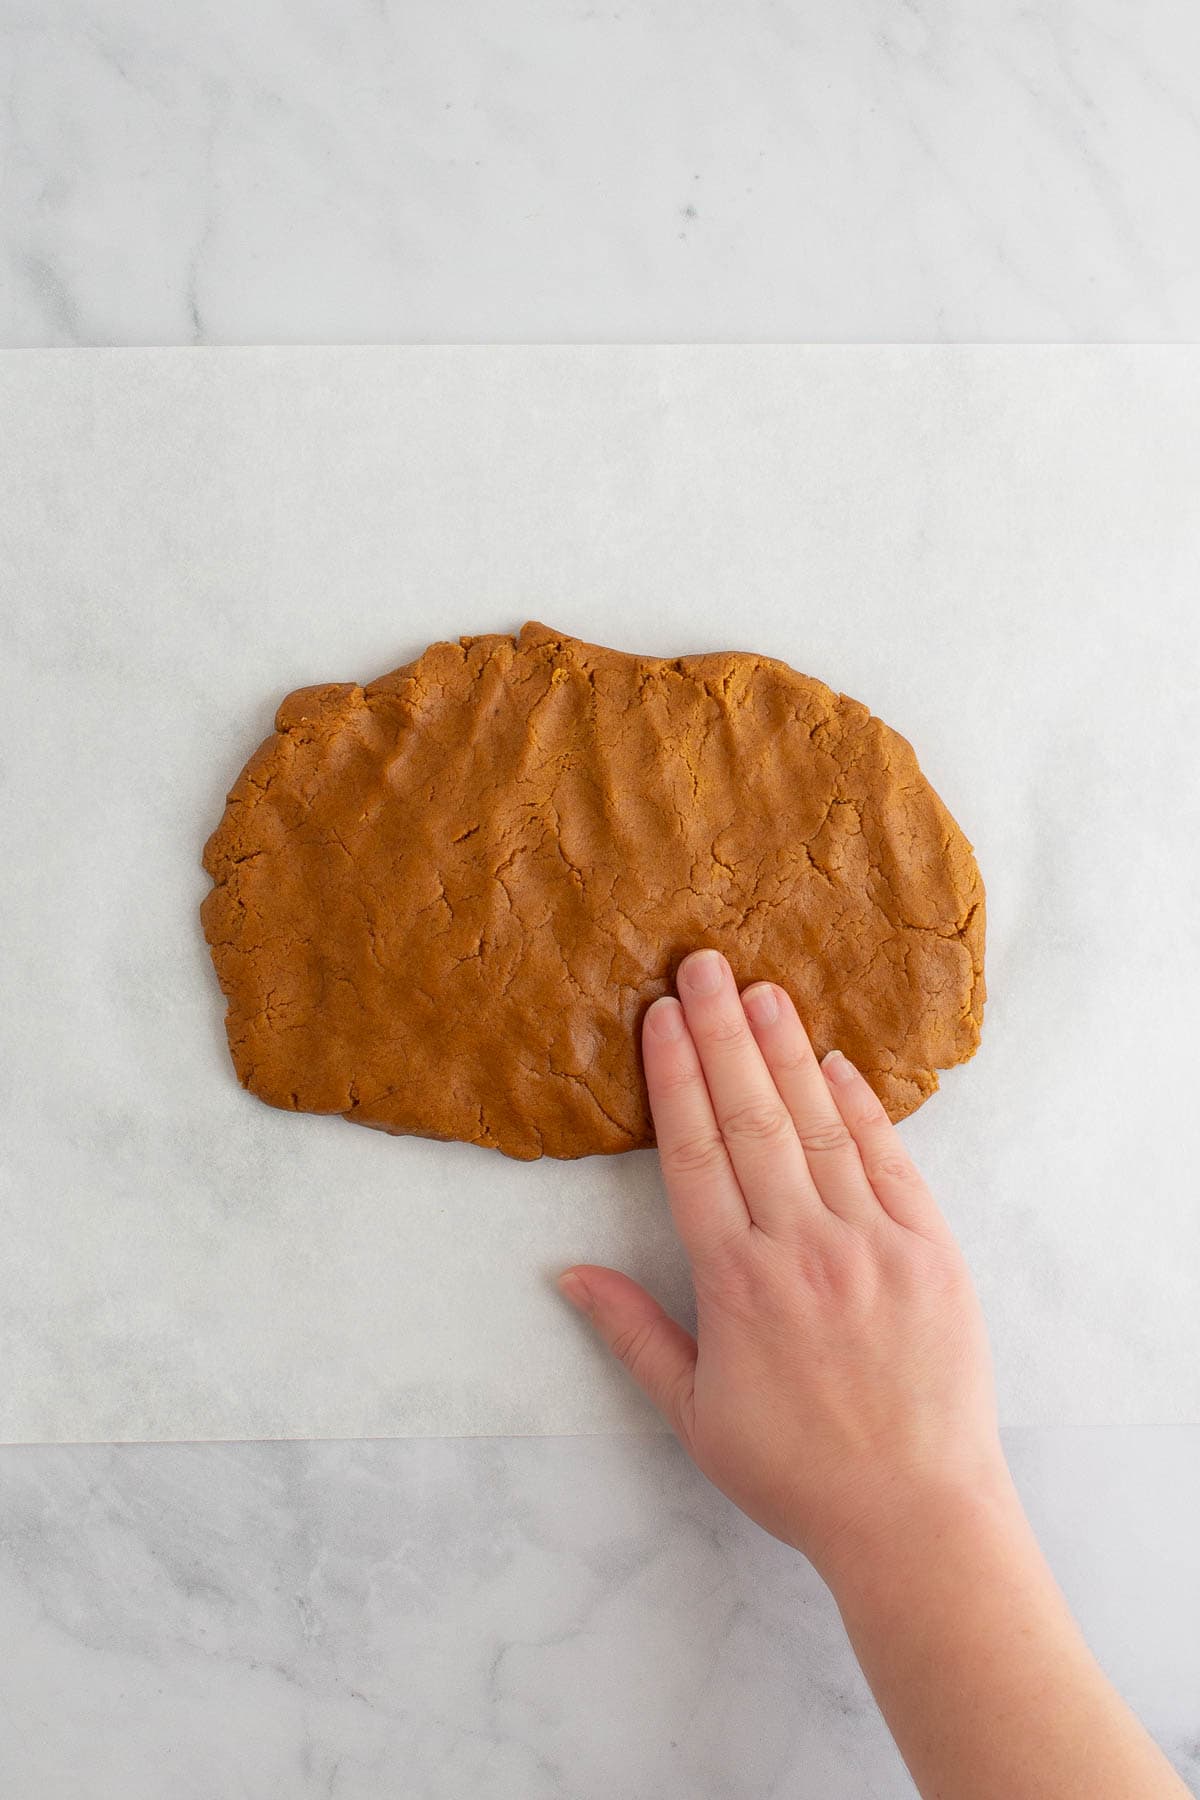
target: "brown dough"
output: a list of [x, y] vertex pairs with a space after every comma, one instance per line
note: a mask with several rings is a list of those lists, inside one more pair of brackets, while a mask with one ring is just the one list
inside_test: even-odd
[[689, 950], [709, 944], [726, 953], [739, 984], [770, 978], [791, 992], [819, 1055], [837, 1045], [862, 1069], [895, 1121], [914, 1111], [938, 1086], [935, 1069], [968, 1060], [979, 1043], [983, 1002], [984, 890], [970, 845], [919, 770], [911, 745], [857, 702], [773, 659], [736, 651], [663, 660], [596, 647], [529, 622], [515, 639], [496, 634], [431, 645], [416, 661], [368, 685], [316, 685], [286, 697], [273, 733], [247, 763], [203, 855], [214, 884], [201, 913], [227, 1006], [227, 1034], [239, 1081], [272, 1106], [330, 1114], [396, 1133], [471, 1141], [522, 1159], [620, 1152], [654, 1143], [639, 1053], [640, 1020]]

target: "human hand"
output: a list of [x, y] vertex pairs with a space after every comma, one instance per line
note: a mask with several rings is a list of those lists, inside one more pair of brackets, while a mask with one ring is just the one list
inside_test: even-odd
[[836, 1051], [819, 1064], [789, 996], [776, 984], [756, 983], [739, 996], [728, 962], [713, 949], [686, 957], [678, 973], [679, 998], [662, 997], [645, 1014], [641, 1049], [672, 1217], [691, 1263], [698, 1307], [694, 1340], [638, 1285], [618, 1271], [582, 1264], [565, 1272], [559, 1283], [665, 1417], [703, 1473], [758, 1524], [804, 1552], [835, 1587], [838, 1569], [869, 1551], [887, 1558], [889, 1538], [949, 1495], [1007, 1487], [983, 1318], [961, 1253], [901, 1139], [866, 1080]]

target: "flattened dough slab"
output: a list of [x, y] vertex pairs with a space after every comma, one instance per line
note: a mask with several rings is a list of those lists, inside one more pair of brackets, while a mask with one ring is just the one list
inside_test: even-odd
[[938, 1086], [936, 1070], [967, 1060], [978, 1046], [984, 999], [985, 892], [970, 844], [920, 771], [911, 745], [859, 703], [774, 659], [737, 651], [660, 660], [592, 645], [528, 622], [517, 636], [485, 635], [431, 645], [416, 661], [370, 684], [305, 687], [282, 701], [273, 733], [245, 765], [203, 856], [214, 886], [203, 904], [203, 925], [228, 1006], [226, 1028], [238, 1079], [265, 1102], [406, 1134], [479, 1143], [519, 1159], [572, 1158], [649, 1146], [655, 1140], [638, 1053], [640, 1018], [689, 950], [711, 944], [727, 955], [739, 983], [773, 979], [791, 992], [819, 1055], [837, 1045], [861, 1067], [895, 1121], [914, 1111]]

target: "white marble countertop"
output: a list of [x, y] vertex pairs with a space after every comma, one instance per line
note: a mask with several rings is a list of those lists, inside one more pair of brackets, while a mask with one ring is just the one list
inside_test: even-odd
[[[746, 1522], [696, 1476], [672, 1440], [596, 1438], [60, 1449], [0, 1453], [0, 1788], [18, 1800], [500, 1800], [901, 1800], [913, 1791], [848, 1649], [832, 1600], [805, 1563]], [[1199, 1782], [1196, 1493], [1200, 1478], [1200, 1433], [1169, 1429], [1008, 1433], [1012, 1468], [1065, 1591], [1109, 1672], [1191, 1783]]]
[[[1199, 13], [1190, 0], [1053, 0], [1039, 7], [873, 0], [837, 7], [752, 0], [737, 8], [435, 5], [432, 0], [273, 0], [164, 7], [156, 0], [0, 0], [1, 345], [526, 339], [1192, 340], [1200, 335]], [[731, 1513], [663, 1440], [591, 1439], [0, 1450], [0, 1790], [26, 1800], [377, 1800], [544, 1800], [900, 1796], [912, 1792], [845, 1648], [833, 1607], [805, 1567]], [[1010, 1433], [1013, 1467], [1054, 1564], [1099, 1655], [1193, 1786], [1200, 1784], [1200, 1561], [1195, 1538], [1200, 1428]]]
[[635, 7], [574, 0], [460, 0], [176, 0], [0, 0], [4, 172], [2, 342], [21, 345], [506, 340], [1192, 340], [1200, 311], [1200, 14], [1190, 0], [844, 0], [746, 0], [725, 8], [656, 0]]

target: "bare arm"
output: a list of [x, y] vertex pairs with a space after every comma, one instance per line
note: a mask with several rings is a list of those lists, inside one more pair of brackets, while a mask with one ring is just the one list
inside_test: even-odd
[[832, 1589], [857, 1655], [919, 1789], [928, 1800], [1180, 1800], [1188, 1792], [1103, 1675], [1080, 1636], [1023, 1515], [1000, 1448], [985, 1327], [967, 1270], [949, 1229], [873, 1091], [843, 1057], [819, 1064], [788, 995], [760, 982], [739, 997], [726, 959], [703, 950], [680, 967], [680, 999], [662, 998], [647, 1012], [642, 1048], [664, 1177], [674, 1220], [691, 1262], [698, 1305], [695, 1341], [626, 1275], [587, 1265], [566, 1272], [561, 1284], [662, 1412], [702, 1471], [754, 1520], [808, 1555]]

